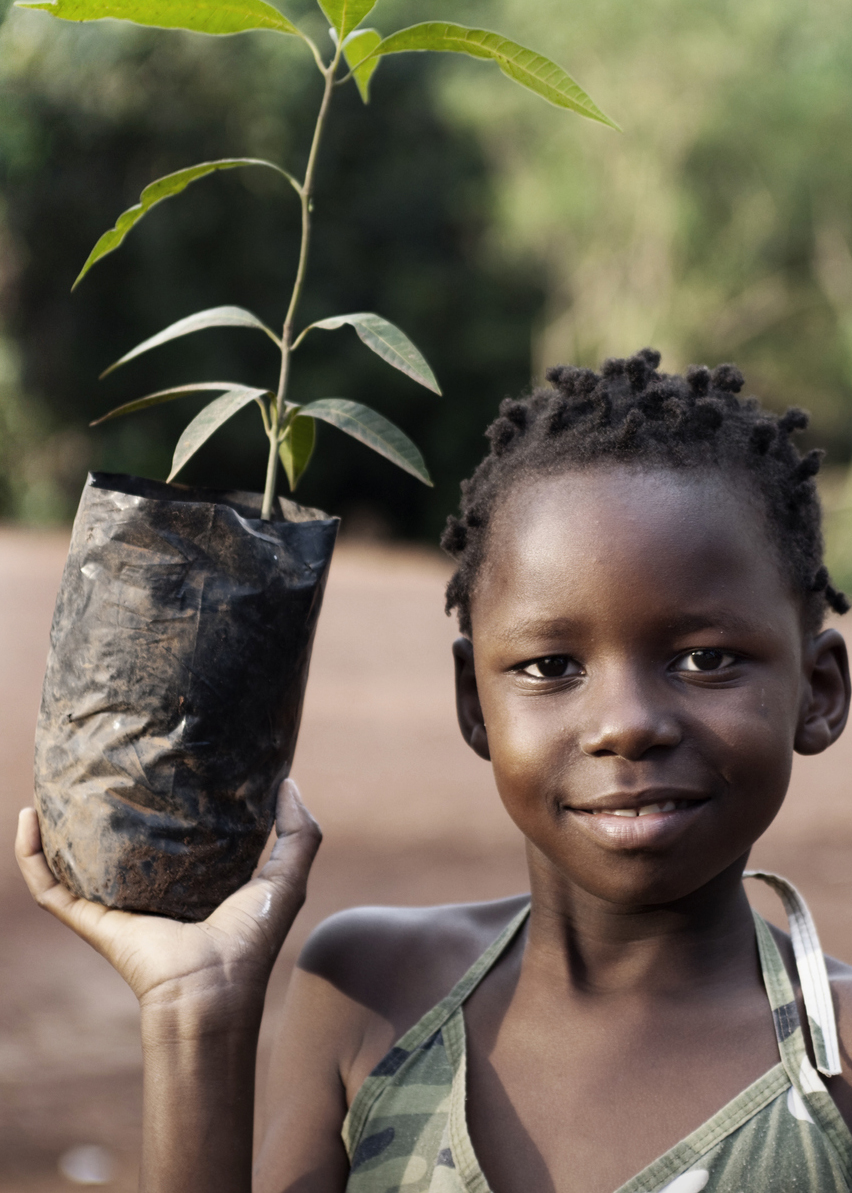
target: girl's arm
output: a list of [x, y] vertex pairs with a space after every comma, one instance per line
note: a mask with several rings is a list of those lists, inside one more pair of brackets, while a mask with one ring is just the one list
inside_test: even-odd
[[141, 1193], [250, 1193], [256, 1044], [266, 987], [272, 965], [304, 899], [308, 873], [321, 838], [320, 830], [300, 801], [295, 784], [288, 780], [280, 788], [276, 827], [279, 835], [270, 859], [257, 876], [228, 899], [202, 924], [183, 924], [160, 917], [116, 911], [75, 897], [52, 876], [43, 855], [35, 810], [21, 812], [16, 849], [19, 864], [34, 899], [104, 955], [131, 986], [141, 1005], [144, 1060], [144, 1132]]

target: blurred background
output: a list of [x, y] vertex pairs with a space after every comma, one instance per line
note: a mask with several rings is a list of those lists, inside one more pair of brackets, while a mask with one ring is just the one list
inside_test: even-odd
[[[381, 0], [369, 20], [384, 32], [433, 16], [497, 29], [559, 61], [624, 129], [622, 135], [550, 107], [481, 62], [406, 54], [380, 63], [367, 110], [352, 87], [338, 90], [318, 182], [316, 237], [303, 313], [305, 322], [343, 311], [374, 310], [402, 326], [428, 357], [445, 391], [440, 399], [383, 365], [348, 330], [312, 336], [296, 359], [296, 397], [347, 397], [376, 406], [418, 442], [437, 482], [431, 491], [327, 426], [298, 498], [342, 514], [348, 539], [334, 557], [294, 771], [326, 834], [307, 904], [276, 970], [262, 1044], [262, 1068], [288, 972], [304, 934], [324, 915], [355, 902], [418, 903], [495, 897], [524, 889], [524, 855], [485, 766], [464, 747], [454, 723], [449, 623], [440, 610], [449, 567], [433, 546], [500, 400], [541, 380], [548, 363], [592, 364], [656, 344], [668, 369], [734, 359], [767, 406], [804, 405], [814, 416], [806, 441], [828, 449], [824, 480], [830, 560], [837, 582], [852, 587], [852, 104], [852, 22], [828, 0], [598, 0], [465, 0]], [[78, 1183], [133, 1190], [138, 1159], [140, 1078], [135, 1001], [103, 961], [31, 904], [10, 859], [15, 810], [31, 798], [32, 738], [52, 608], [72, 517], [87, 468], [166, 476], [175, 439], [202, 403], [190, 398], [90, 430], [89, 421], [120, 403], [170, 384], [222, 377], [263, 385], [275, 382], [275, 355], [264, 337], [233, 329], [202, 332], [143, 357], [99, 383], [98, 373], [138, 342], [192, 311], [226, 303], [246, 306], [272, 325], [281, 323], [297, 251], [298, 209], [290, 189], [261, 170], [209, 177], [155, 211], [70, 294], [71, 285], [95, 241], [156, 177], [202, 159], [262, 155], [300, 172], [318, 101], [318, 77], [300, 44], [263, 33], [216, 40], [112, 24], [71, 25], [0, 3], [0, 378], [0, 1190], [4, 1193], [57, 1193]], [[755, 851], [755, 861], [798, 881], [814, 908], [826, 948], [852, 961], [852, 828], [847, 806], [852, 736], [823, 757], [797, 760], [789, 803]], [[180, 479], [216, 487], [261, 488], [267, 445], [251, 409], [209, 442]], [[287, 13], [324, 39], [312, 0], [288, 0]], [[757, 904], [781, 923], [780, 910], [758, 895]]]
[[[293, 393], [301, 399], [340, 395], [378, 406], [421, 446], [437, 483], [431, 492], [328, 427], [299, 496], [343, 514], [352, 531], [434, 542], [465, 476], [483, 454], [482, 432], [501, 398], [541, 379], [547, 364], [569, 361], [590, 365], [651, 343], [663, 350], [665, 367], [734, 359], [746, 374], [749, 390], [775, 409], [796, 402], [813, 412], [812, 441], [828, 447], [832, 561], [852, 581], [852, 551], [843, 550], [846, 465], [852, 449], [852, 26], [832, 0], [647, 0], [565, 5], [564, 0], [467, 0], [461, 20], [498, 29], [558, 60], [624, 129], [623, 135], [556, 109], [507, 81], [494, 66], [448, 55], [400, 55], [381, 62], [367, 109], [352, 86], [338, 90], [318, 181], [314, 248], [303, 314], [306, 321], [344, 311], [372, 309], [402, 326], [432, 362], [445, 393], [439, 400], [372, 357], [349, 329], [311, 336], [296, 361]], [[300, 172], [318, 101], [319, 77], [301, 42], [264, 33], [217, 39], [104, 22], [86, 27], [8, 8], [0, 42], [0, 516], [32, 523], [62, 522], [72, 515], [87, 467], [165, 476], [175, 439], [205, 399], [190, 398], [90, 431], [88, 422], [121, 402], [166, 385], [221, 376], [260, 385], [275, 383], [275, 351], [264, 337], [240, 330], [210, 330], [157, 350], [99, 383], [98, 374], [131, 346], [188, 313], [223, 303], [245, 304], [273, 326], [281, 323], [297, 251], [298, 204], [284, 182], [263, 171], [239, 171], [206, 179], [152, 214], [70, 294], [71, 285], [95, 241], [153, 178], [197, 161], [231, 155], [266, 156]], [[216, 486], [262, 487], [266, 444], [253, 406], [211, 440], [181, 478]], [[430, 15], [461, 19], [454, 0], [381, 0], [369, 20], [385, 32]], [[311, 0], [290, 0], [287, 11], [324, 42], [323, 22]]]

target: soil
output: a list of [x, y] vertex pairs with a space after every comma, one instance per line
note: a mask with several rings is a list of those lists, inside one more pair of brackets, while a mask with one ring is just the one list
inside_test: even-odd
[[[455, 626], [441, 613], [448, 566], [436, 552], [342, 543], [334, 558], [317, 639], [293, 774], [325, 833], [306, 904], [275, 970], [264, 1019], [262, 1058], [296, 951], [313, 925], [337, 909], [361, 903], [417, 904], [495, 898], [525, 889], [525, 869], [521, 844], [494, 791], [489, 768], [462, 744], [455, 722], [450, 652]], [[17, 808], [31, 801], [33, 736], [53, 605], [69, 536], [0, 529], [0, 939], [0, 1193], [58, 1193], [73, 1186], [57, 1169], [61, 1154], [83, 1144], [107, 1148], [115, 1167], [109, 1190], [135, 1191], [139, 1142], [140, 1060], [135, 1000], [103, 959], [32, 904], [14, 865], [12, 844]], [[803, 890], [814, 912], [826, 950], [852, 961], [852, 817], [847, 790], [852, 761], [852, 731], [825, 756], [796, 760], [791, 793], [779, 818], [754, 850], [753, 865], [782, 872]], [[754, 899], [761, 911], [783, 924], [783, 914], [771, 894], [757, 890]]]

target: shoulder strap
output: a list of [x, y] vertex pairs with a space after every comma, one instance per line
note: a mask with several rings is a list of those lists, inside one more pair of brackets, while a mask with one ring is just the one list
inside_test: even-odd
[[512, 943], [529, 916], [530, 907], [528, 903], [510, 922], [495, 940], [475, 962], [446, 996], [398, 1040], [396, 1048], [408, 1052], [418, 1047], [435, 1033], [467, 999]]
[[401, 1037], [362, 1084], [356, 1093], [343, 1124], [342, 1133], [347, 1152], [351, 1159], [376, 1103], [389, 1083], [399, 1083], [413, 1054], [419, 1050], [430, 1049], [441, 1039], [439, 1034], [458, 1009], [513, 941], [529, 915], [528, 903], [512, 920], [446, 996]]
[[[824, 958], [814, 922], [805, 901], [795, 887], [785, 879], [772, 873], [760, 871], [745, 872], [744, 877], [757, 878], [772, 887], [781, 899], [788, 918], [790, 934], [818, 1070], [825, 1076], [839, 1075], [841, 1070], [838, 1037], [831, 991]], [[764, 957], [767, 944], [758, 930], [765, 979], [767, 975], [767, 967]], [[777, 1014], [772, 990], [768, 989], [774, 1010]]]

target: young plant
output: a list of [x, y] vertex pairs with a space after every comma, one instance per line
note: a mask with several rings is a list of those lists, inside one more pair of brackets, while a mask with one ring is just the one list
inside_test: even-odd
[[111, 18], [162, 28], [176, 28], [220, 36], [261, 29], [299, 38], [309, 50], [325, 83], [306, 167], [301, 180], [273, 162], [248, 158], [230, 158], [197, 164], [154, 181], [143, 190], [139, 203], [125, 212], [98, 241], [75, 282], [75, 287], [97, 261], [117, 248], [137, 222], [159, 203], [183, 191], [188, 185], [219, 170], [249, 167], [269, 168], [287, 179], [301, 204], [301, 243], [298, 264], [280, 336], [248, 310], [227, 305], [189, 315], [137, 346], [107, 369], [105, 374], [158, 345], [205, 328], [228, 326], [252, 327], [268, 335], [281, 351], [277, 392], [233, 382], [203, 382], [169, 388], [122, 405], [91, 425], [195, 392], [219, 393], [187, 426], [176, 445], [169, 480], [173, 479], [199, 448], [223, 424], [246, 405], [256, 402], [270, 443], [261, 517], [271, 517], [279, 460], [294, 491], [310, 461], [315, 444], [315, 420], [320, 419], [343, 430], [427, 484], [432, 483], [419, 450], [398, 428], [373, 409], [343, 398], [325, 398], [302, 405], [287, 399], [292, 357], [310, 332], [351, 326], [363, 342], [388, 363], [435, 393], [441, 392], [427, 361], [401, 330], [377, 314], [361, 312], [324, 318], [296, 333], [296, 317], [304, 288], [312, 231], [312, 201], [318, 155], [335, 88], [353, 81], [366, 105], [372, 77], [384, 55], [414, 51], [449, 51], [495, 62], [504, 74], [557, 106], [617, 128], [566, 72], [543, 56], [493, 32], [440, 21], [423, 22], [384, 37], [376, 29], [361, 27], [377, 0], [318, 0], [328, 24], [334, 51], [326, 62], [314, 41], [265, 0], [115, 0], [18, 0], [17, 7], [40, 9], [67, 21], [89, 21]]

